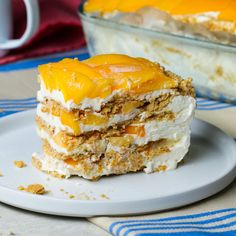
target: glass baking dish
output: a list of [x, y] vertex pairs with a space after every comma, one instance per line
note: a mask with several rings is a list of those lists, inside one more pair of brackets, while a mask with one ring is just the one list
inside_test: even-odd
[[108, 53], [120, 53], [138, 57], [144, 57], [159, 63], [169, 70], [185, 78], [192, 77], [198, 95], [232, 103], [236, 103], [236, 46], [228, 45], [182, 36], [172, 34], [143, 28], [136, 26], [124, 24], [93, 16], [87, 15], [83, 12], [83, 3], [79, 9], [79, 14], [81, 18], [89, 52], [92, 55]]

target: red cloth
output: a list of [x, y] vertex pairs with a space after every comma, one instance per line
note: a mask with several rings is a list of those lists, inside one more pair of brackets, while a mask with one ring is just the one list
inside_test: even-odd
[[[40, 8], [40, 25], [38, 30], [34, 36], [26, 44], [19, 48], [11, 50], [6, 56], [0, 59], [0, 64], [4, 64], [26, 58], [40, 56], [57, 52], [61, 52], [80, 48], [85, 42], [81, 24], [77, 11], [79, 5], [81, 0], [38, 0]], [[24, 4], [21, 0], [13, 0], [14, 32], [14, 38], [19, 38], [23, 33], [25, 29], [26, 23], [26, 14]]]

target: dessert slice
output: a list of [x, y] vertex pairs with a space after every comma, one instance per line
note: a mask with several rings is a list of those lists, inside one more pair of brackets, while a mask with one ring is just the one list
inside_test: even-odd
[[33, 153], [33, 164], [41, 170], [59, 177], [68, 177], [75, 175], [88, 179], [96, 179], [104, 175], [121, 174], [143, 170], [148, 173], [176, 168], [178, 162], [182, 160], [188, 150], [190, 142], [190, 123], [192, 119], [195, 106], [194, 91], [190, 80], [183, 80], [170, 72], [165, 71], [160, 65], [141, 58], [133, 58], [125, 55], [113, 54], [95, 56], [82, 62], [75, 59], [65, 59], [57, 63], [50, 63], [39, 67], [39, 79], [41, 87], [38, 96], [39, 102], [36, 119], [38, 136], [43, 140], [43, 154]]

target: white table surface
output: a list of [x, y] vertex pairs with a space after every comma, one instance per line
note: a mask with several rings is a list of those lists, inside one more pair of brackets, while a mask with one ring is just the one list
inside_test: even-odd
[[0, 203], [0, 236], [14, 235], [19, 236], [65, 236], [63, 235], [70, 236], [74, 235], [79, 236], [106, 236], [111, 235], [107, 233], [107, 232], [93, 224], [89, 223], [86, 219], [80, 218], [59, 217], [35, 213], [19, 209]]

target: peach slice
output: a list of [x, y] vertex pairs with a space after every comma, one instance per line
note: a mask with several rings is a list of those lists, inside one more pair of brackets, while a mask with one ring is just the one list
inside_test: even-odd
[[125, 128], [125, 132], [128, 134], [132, 134], [136, 135], [140, 137], [144, 137], [145, 135], [145, 128], [142, 124], [142, 126], [130, 126], [132, 125], [128, 126]]
[[99, 116], [92, 114], [87, 114], [85, 118], [80, 121], [85, 125], [92, 125], [97, 126], [105, 124], [108, 122], [108, 118], [107, 117]]
[[67, 158], [64, 162], [68, 164], [69, 165], [73, 166], [74, 168], [78, 163], [79, 162], [71, 158], [68, 159]]

